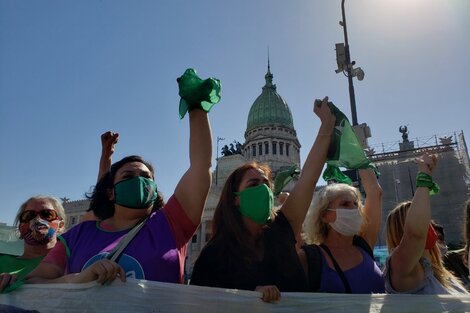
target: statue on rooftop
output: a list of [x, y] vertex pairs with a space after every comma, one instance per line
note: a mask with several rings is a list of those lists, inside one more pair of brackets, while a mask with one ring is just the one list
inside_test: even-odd
[[408, 143], [409, 141], [408, 137], [408, 133], [407, 126], [405, 125], [399, 127], [399, 132], [403, 134], [402, 135], [403, 143]]

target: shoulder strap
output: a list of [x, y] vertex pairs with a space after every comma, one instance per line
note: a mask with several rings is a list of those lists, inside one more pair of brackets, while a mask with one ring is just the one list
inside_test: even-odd
[[353, 245], [354, 245], [361, 248], [368, 253], [368, 254], [372, 259], [376, 259], [374, 257], [372, 248], [371, 248], [366, 240], [360, 236], [355, 235], [353, 238]]
[[107, 257], [109, 260], [117, 262], [117, 260], [121, 255], [124, 250], [127, 246], [137, 234], [144, 225], [148, 218], [148, 216], [139, 222], [126, 234], [109, 254]]
[[351, 288], [348, 282], [346, 277], [341, 269], [337, 263], [331, 252], [327, 246], [323, 244], [321, 244], [320, 247], [328, 254], [332, 261], [336, 271], [340, 277], [344, 285], [346, 292], [347, 293], [351, 294], [352, 293]]
[[314, 244], [306, 245], [302, 246], [302, 248], [306, 254], [308, 270], [308, 278], [309, 290], [314, 292], [320, 290], [321, 280], [322, 269], [321, 252], [319, 246]]

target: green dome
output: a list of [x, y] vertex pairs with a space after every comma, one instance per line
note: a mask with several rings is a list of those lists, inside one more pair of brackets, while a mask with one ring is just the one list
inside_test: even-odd
[[289, 128], [294, 128], [292, 114], [287, 104], [281, 96], [276, 91], [276, 85], [272, 84], [272, 80], [273, 76], [270, 71], [269, 64], [268, 67], [268, 71], [265, 76], [266, 84], [262, 89], [262, 93], [255, 101], [251, 107], [248, 117], [246, 131], [262, 126], [276, 124], [280, 124]]

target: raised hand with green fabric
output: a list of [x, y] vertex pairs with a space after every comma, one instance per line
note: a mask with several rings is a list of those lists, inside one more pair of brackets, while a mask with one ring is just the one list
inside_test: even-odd
[[179, 88], [179, 94], [181, 98], [179, 105], [179, 114], [181, 119], [185, 116], [186, 112], [189, 112], [196, 108], [202, 109], [206, 112], [209, 112], [213, 105], [219, 102], [221, 97], [220, 98], [221, 85], [220, 80], [212, 77], [204, 80], [199, 77], [194, 69], [191, 68], [186, 70], [184, 74], [180, 77], [177, 80]]
[[[85, 221], [74, 227], [62, 236], [61, 240], [35, 270], [26, 277], [26, 283], [81, 283], [97, 280], [101, 282], [110, 282], [118, 277], [123, 280], [132, 275], [133, 278], [176, 283], [184, 283], [184, 269], [183, 264], [186, 256], [188, 243], [200, 223], [203, 211], [211, 184], [212, 139], [207, 107], [204, 108], [204, 101], [216, 102], [214, 97], [219, 98], [220, 83], [214, 80], [216, 93], [212, 95], [213, 88], [207, 88], [207, 83], [199, 81], [193, 70], [188, 70], [178, 81], [182, 99], [181, 104], [189, 111], [189, 167], [178, 182], [173, 194], [166, 203], [158, 190], [153, 166], [141, 157], [136, 155], [127, 156], [112, 165], [98, 182], [90, 196], [90, 208], [100, 221]], [[143, 220], [142, 225], [125, 247], [120, 256], [115, 262], [104, 260], [123, 239]], [[112, 148], [117, 138], [111, 136], [105, 148]], [[107, 162], [111, 163], [111, 158], [106, 158]], [[108, 278], [103, 281], [103, 274]], [[200, 105], [202, 109], [194, 109]]]
[[[431, 223], [432, 215], [430, 196], [436, 192], [436, 186], [432, 178], [435, 171], [438, 159], [436, 155], [425, 154], [417, 159], [418, 169], [418, 177], [416, 183], [416, 190], [412, 200], [403, 202], [399, 204], [389, 212], [386, 223], [386, 241], [389, 254], [384, 270], [386, 293], [436, 294], [468, 294], [457, 278], [444, 267], [440, 247], [436, 244], [438, 237]], [[425, 180], [420, 182], [420, 176], [424, 176]]]
[[[326, 182], [332, 180], [336, 182], [351, 184], [352, 180], [338, 169], [342, 167], [352, 170], [370, 168], [374, 170], [378, 176], [379, 174], [374, 164], [372, 164], [365, 154], [362, 146], [357, 138], [355, 133], [348, 119], [332, 102], [327, 102], [331, 112], [336, 116], [335, 129], [328, 152], [327, 161], [327, 167], [323, 174], [323, 178]], [[322, 101], [318, 99], [314, 101], [317, 106]]]

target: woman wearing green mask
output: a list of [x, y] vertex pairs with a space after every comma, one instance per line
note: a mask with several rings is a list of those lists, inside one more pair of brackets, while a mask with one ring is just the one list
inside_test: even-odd
[[[112, 165], [109, 171], [99, 180], [92, 194], [90, 208], [100, 221], [86, 221], [69, 230], [51, 253], [28, 277], [28, 282], [39, 283], [66, 282], [82, 283], [95, 280], [101, 283], [109, 283], [118, 277], [123, 281], [128, 277], [164, 282], [183, 283], [184, 262], [187, 250], [187, 243], [199, 224], [211, 181], [210, 169], [211, 161], [211, 134], [207, 113], [198, 109], [190, 111], [190, 166], [177, 185], [173, 196], [165, 203], [157, 191], [153, 167], [139, 156], [129, 156]], [[108, 260], [110, 255], [135, 225], [144, 220], [143, 226], [115, 261]]]
[[190, 284], [207, 286], [261, 291], [263, 301], [271, 302], [280, 299], [280, 291], [305, 291], [307, 287], [306, 279], [295, 249], [295, 237], [300, 231], [304, 217], [307, 211], [318, 179], [324, 165], [333, 130], [335, 119], [327, 106], [327, 96], [320, 105], [314, 107], [314, 112], [322, 121], [317, 137], [304, 165], [300, 178], [279, 211], [273, 213], [273, 200], [271, 172], [268, 166], [254, 162], [243, 165], [234, 171], [227, 179], [214, 215], [212, 237], [201, 253], [194, 267]]

